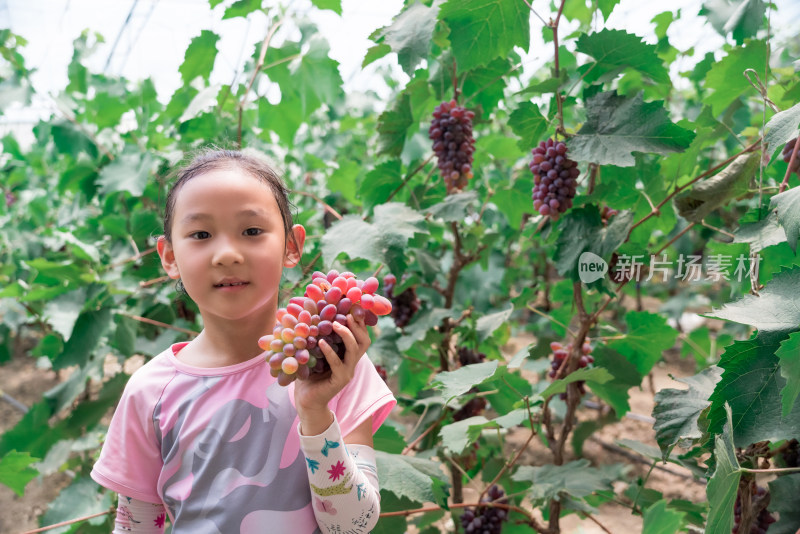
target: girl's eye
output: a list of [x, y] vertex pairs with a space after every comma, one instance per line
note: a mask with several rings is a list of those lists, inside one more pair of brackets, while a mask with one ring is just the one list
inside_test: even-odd
[[244, 235], [251, 236], [256, 236], [261, 234], [262, 230], [259, 228], [249, 228], [244, 231]]
[[195, 239], [201, 240], [210, 238], [210, 233], [209, 233], [205, 231], [199, 231], [191, 234], [192, 235], [189, 235]]

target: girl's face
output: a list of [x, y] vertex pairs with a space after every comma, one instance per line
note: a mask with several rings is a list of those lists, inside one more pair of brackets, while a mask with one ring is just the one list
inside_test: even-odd
[[287, 243], [280, 210], [269, 185], [234, 166], [210, 171], [186, 182], [178, 192], [174, 206], [171, 243], [162, 237], [157, 244], [162, 264], [171, 278], [180, 278], [188, 294], [197, 304], [206, 323], [216, 317], [225, 320], [269, 320], [276, 310], [279, 285], [283, 268], [295, 266], [300, 259], [305, 233], [302, 226], [293, 227], [299, 250]]

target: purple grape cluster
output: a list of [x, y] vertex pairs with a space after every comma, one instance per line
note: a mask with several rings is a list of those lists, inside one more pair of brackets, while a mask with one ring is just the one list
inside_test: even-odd
[[534, 208], [543, 216], [548, 216], [554, 221], [572, 206], [572, 200], [576, 194], [577, 178], [580, 173], [576, 162], [566, 157], [567, 147], [563, 142], [556, 142], [553, 138], [540, 142], [538, 147], [532, 149], [533, 158], [529, 167], [534, 176], [533, 201]]
[[443, 102], [434, 109], [432, 121], [429, 130], [429, 138], [434, 142], [432, 147], [438, 159], [438, 167], [445, 182], [448, 194], [462, 190], [473, 176], [472, 167], [475, 140], [473, 136], [472, 118], [476, 115], [452, 100], [448, 102]]
[[[770, 525], [777, 521], [768, 511], [765, 506], [759, 513], [750, 529], [749, 534], [766, 534]], [[732, 529], [732, 534], [745, 534], [740, 532], [740, 527], [742, 510], [741, 497], [741, 491], [737, 496], [734, 509], [734, 525]], [[768, 498], [766, 489], [762, 487], [757, 487], [753, 481], [752, 486], [754, 491], [751, 492], [751, 502], [760, 501]]]
[[486, 360], [486, 354], [475, 351], [463, 346], [458, 348], [458, 354], [459, 362], [460, 366], [473, 365], [471, 364], [481, 363]]
[[[461, 523], [466, 534], [500, 534], [502, 531], [503, 523], [508, 520], [508, 514], [506, 510], [501, 508], [495, 507], [479, 506], [474, 508], [467, 507], [461, 517]], [[494, 502], [507, 505], [508, 501], [504, 497], [504, 492], [496, 485], [492, 485], [489, 489], [488, 494], [488, 498], [484, 498], [481, 502]]]
[[392, 302], [392, 310], [391, 314], [397, 327], [404, 328], [419, 309], [421, 304], [414, 287], [409, 288], [395, 296], [393, 293], [394, 288], [397, 282], [396, 276], [392, 274], [388, 274], [383, 278], [385, 296]]
[[[485, 409], [487, 405], [487, 401], [482, 397], [474, 397], [464, 404], [459, 410], [454, 413], [453, 417], [454, 421], [459, 421], [480, 415]], [[469, 390], [469, 393], [477, 393], [480, 391], [474, 387]]]
[[[782, 156], [784, 162], [790, 163], [791, 155], [793, 151], [798, 138], [794, 138], [786, 143], [782, 151]], [[800, 153], [798, 153], [792, 166], [791, 172], [797, 173], [800, 177]]]
[[796, 439], [792, 439], [787, 443], [787, 447], [781, 454], [783, 460], [785, 464], [785, 467], [789, 468], [800, 467], [800, 442]]
[[[558, 342], [552, 342], [550, 345], [551, 350], [553, 350], [553, 359], [551, 365], [551, 370], [548, 375], [551, 378], [555, 378], [559, 369], [567, 358], [572, 349], [572, 343], [565, 346]], [[581, 350], [582, 353], [579, 360], [579, 368], [584, 368], [593, 363], [594, 359], [591, 353], [593, 347], [587, 342], [582, 345]], [[580, 394], [583, 395], [586, 393], [584, 381], [578, 381], [577, 384]], [[560, 398], [564, 401], [567, 397], [566, 392], [560, 394]]]

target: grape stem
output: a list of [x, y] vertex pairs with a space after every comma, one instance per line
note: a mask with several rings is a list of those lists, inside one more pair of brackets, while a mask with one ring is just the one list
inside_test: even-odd
[[787, 188], [790, 175], [792, 172], [793, 166], [797, 156], [798, 152], [798, 148], [800, 148], [800, 139], [795, 144], [792, 151], [791, 155], [784, 178], [780, 186], [779, 190], [779, 194], [784, 192]]
[[308, 192], [304, 191], [293, 191], [293, 193], [303, 196], [309, 197], [313, 199], [323, 206], [325, 210], [338, 219], [340, 220], [344, 217], [340, 213], [313, 193]]
[[409, 181], [431, 161], [435, 155], [433, 152], [428, 158], [407, 175], [401, 184], [393, 191], [390, 194], [384, 202], [390, 202], [395, 195], [407, 185]]
[[136, 321], [180, 332], [193, 337], [199, 335], [199, 332], [194, 331], [178, 327], [165, 323], [144, 317], [123, 313], [119, 314], [127, 317]]
[[558, 33], [558, 27], [566, 0], [562, 0], [555, 20], [548, 25], [553, 30], [553, 39], [555, 55], [554, 59], [555, 71], [555, 79], [559, 80], [558, 85], [555, 91], [555, 96], [557, 107], [557, 118], [559, 123], [556, 129], [556, 139], [559, 134], [565, 137], [566, 133], [564, 125], [562, 99], [560, 89], [561, 84], [560, 79], [559, 54]]
[[447, 415], [447, 411], [444, 409], [442, 414], [439, 418], [417, 437], [414, 441], [404, 448], [400, 455], [405, 455], [412, 451], [420, 441], [431, 432], [444, 420]]

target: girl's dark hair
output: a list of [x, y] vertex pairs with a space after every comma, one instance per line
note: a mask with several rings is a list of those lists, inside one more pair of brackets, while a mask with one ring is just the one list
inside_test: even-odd
[[195, 177], [214, 170], [229, 168], [238, 168], [265, 183], [271, 190], [280, 210], [286, 238], [297, 245], [292, 229], [293, 223], [291, 212], [291, 205], [288, 199], [288, 190], [280, 177], [263, 156], [252, 153], [226, 149], [210, 148], [200, 152], [187, 164], [176, 171], [176, 178], [167, 195], [164, 219], [164, 237], [171, 242], [171, 228], [175, 203], [177, 195], [184, 184]]

